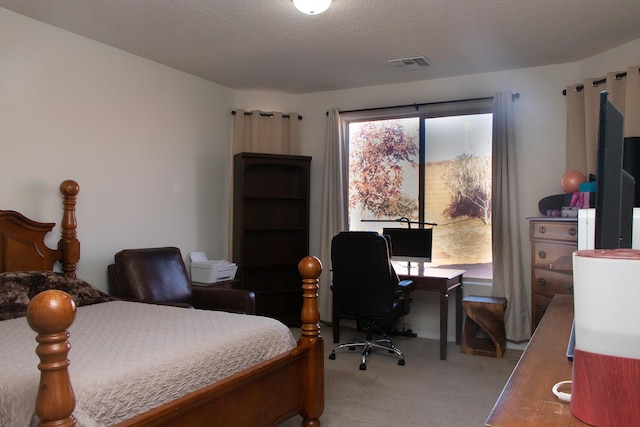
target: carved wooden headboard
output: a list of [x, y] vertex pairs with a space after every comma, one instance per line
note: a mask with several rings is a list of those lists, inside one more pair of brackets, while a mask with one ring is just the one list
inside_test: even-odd
[[54, 264], [59, 260], [63, 274], [75, 277], [76, 265], [80, 258], [80, 243], [78, 239], [76, 230], [77, 226], [75, 213], [76, 197], [79, 192], [79, 185], [74, 180], [66, 180], [60, 184], [60, 190], [63, 196], [63, 216], [61, 224], [61, 238], [58, 243], [58, 249], [52, 249], [47, 247], [44, 241], [46, 234], [53, 229], [56, 223], [43, 223], [34, 221], [15, 211], [9, 210], [0, 210], [0, 272], [13, 271], [53, 270]]

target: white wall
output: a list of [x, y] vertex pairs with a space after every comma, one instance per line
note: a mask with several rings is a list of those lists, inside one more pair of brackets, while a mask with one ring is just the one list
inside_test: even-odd
[[[83, 248], [77, 275], [107, 290], [106, 269], [116, 251], [124, 248], [172, 245], [180, 247], [184, 255], [193, 250], [207, 250], [212, 257], [226, 257], [229, 173], [230, 105], [233, 92], [229, 89], [33, 20], [0, 8], [0, 178], [0, 208], [17, 210], [36, 220], [60, 222], [62, 207], [58, 186], [65, 179], [76, 179], [81, 187], [77, 203], [78, 233]], [[49, 246], [54, 247], [59, 235], [55, 229]]]
[[[301, 127], [304, 155], [312, 155], [312, 213], [311, 254], [318, 255], [320, 251], [320, 219], [326, 127], [326, 112], [331, 108], [346, 110], [492, 96], [496, 92], [506, 90], [520, 93], [520, 97], [514, 102], [518, 182], [522, 257], [526, 288], [530, 289], [530, 252], [527, 217], [539, 216], [538, 201], [545, 196], [561, 193], [560, 179], [565, 170], [566, 103], [562, 92], [567, 85], [577, 83], [590, 75], [599, 76], [611, 70], [624, 69], [629, 65], [640, 64], [640, 39], [581, 62], [458, 77], [310, 94], [290, 98], [260, 93], [237, 93], [233, 108], [279, 109], [272, 105], [280, 106], [283, 111], [297, 111], [305, 116]], [[438, 338], [438, 294], [420, 294], [415, 297], [412, 312], [406, 319], [420, 336]], [[465, 295], [473, 294], [488, 295], [491, 290], [481, 284], [467, 283]], [[454, 340], [453, 297], [450, 299], [449, 339]]]
[[[541, 197], [560, 192], [559, 179], [564, 170], [565, 104], [562, 90], [566, 84], [577, 78], [577, 66], [571, 64], [442, 79], [314, 94], [306, 97], [305, 122], [303, 129], [303, 140], [311, 155], [321, 164], [324, 158], [323, 127], [326, 120], [325, 112], [333, 106], [344, 110], [427, 102], [432, 102], [490, 96], [498, 91], [509, 90], [520, 93], [520, 98], [514, 102], [516, 143], [520, 195], [519, 204], [520, 209], [523, 257], [526, 269], [529, 257], [527, 216], [538, 215], [537, 202]], [[434, 338], [438, 337], [438, 295], [433, 293], [425, 294], [414, 295], [414, 303], [411, 314], [405, 319], [419, 335]], [[454, 334], [453, 298], [451, 298], [450, 309], [449, 335], [453, 340]], [[470, 285], [464, 293], [489, 293], [490, 289]], [[318, 189], [317, 194], [321, 194], [318, 186], [322, 181], [321, 176], [313, 183]], [[311, 241], [317, 243], [320, 236], [316, 233]]]
[[592, 57], [587, 58], [579, 63], [580, 75], [582, 79], [591, 78], [599, 78], [604, 77], [607, 72], [619, 72], [626, 71], [629, 66], [635, 66], [640, 64], [640, 39], [639, 39], [619, 46], [601, 53]]
[[[231, 110], [239, 108], [300, 113], [304, 117], [301, 126], [303, 154], [313, 156], [312, 175], [311, 255], [319, 255], [320, 216], [327, 109], [336, 107], [344, 110], [490, 96], [505, 89], [520, 93], [515, 110], [522, 248], [525, 271], [530, 261], [526, 216], [538, 216], [537, 205], [539, 198], [561, 192], [559, 181], [564, 170], [565, 106], [563, 87], [589, 77], [640, 63], [640, 39], [581, 62], [417, 82], [299, 95], [236, 91], [203, 80], [39, 22], [0, 8], [0, 209], [15, 209], [36, 220], [60, 222], [61, 206], [57, 185], [66, 178], [76, 179], [81, 185], [77, 208], [82, 254], [78, 275], [106, 290], [106, 266], [120, 248], [171, 245], [180, 247], [184, 255], [193, 250], [206, 250], [212, 258], [227, 257], [230, 189], [229, 144], [231, 133]], [[422, 336], [437, 337], [437, 295], [421, 296], [409, 320]]]
[[579, 62], [458, 77], [317, 93], [295, 96], [276, 94], [236, 91], [232, 108], [295, 111], [304, 116], [301, 128], [304, 154], [313, 156], [312, 185], [316, 187], [313, 213], [318, 217], [312, 220], [312, 251], [319, 252], [319, 216], [326, 127], [326, 112], [330, 107], [345, 110], [428, 102], [433, 102], [490, 96], [498, 91], [509, 90], [520, 93], [520, 98], [514, 103], [519, 168], [520, 208], [522, 216], [540, 215], [536, 206], [541, 197], [562, 192], [559, 179], [565, 170], [564, 146], [566, 119], [565, 97], [561, 94], [566, 85], [577, 83], [590, 76], [603, 76], [608, 70], [625, 70], [628, 65], [640, 64], [640, 39]]

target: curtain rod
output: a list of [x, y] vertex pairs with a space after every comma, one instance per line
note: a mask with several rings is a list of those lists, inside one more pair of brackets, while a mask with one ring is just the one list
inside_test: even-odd
[[[595, 80], [590, 84], [594, 87], [598, 87], [597, 86], [603, 83], [606, 83], [606, 77], [604, 78], [596, 80]], [[622, 73], [618, 73], [614, 76], [616, 80], [619, 80], [627, 76], [627, 72], [620, 72]], [[584, 88], [584, 84], [578, 84], [580, 85], [576, 85], [575, 89], [573, 89], [577, 92], [581, 92]], [[562, 92], [563, 95], [566, 96], [567, 92], [566, 88]], [[640, 67], [639, 70], [640, 72]]]
[[[274, 115], [274, 113], [270, 113], [260, 112], [260, 116], [265, 117], [273, 117]], [[290, 115], [288, 114], [282, 114], [282, 117], [285, 118], [290, 118]], [[246, 116], [249, 115], [249, 116], [253, 114], [252, 112], [244, 112], [245, 117]], [[234, 115], [236, 115], [236, 111], [234, 110], [232, 110], [231, 114]], [[302, 120], [303, 117], [300, 115], [298, 115], [298, 119], [301, 120]]]
[[[476, 101], [480, 101], [493, 99], [493, 95], [489, 97], [471, 98], [467, 99], [463, 99], [448, 101], [443, 101], [424, 103], [418, 103], [402, 105], [391, 106], [383, 107], [379, 107], [360, 109], [339, 111], [340, 114], [344, 113], [363, 112], [381, 110], [396, 108], [400, 108], [413, 107], [418, 111], [419, 107], [431, 105], [445, 104], [452, 103], [463, 102]], [[521, 93], [517, 92], [512, 95], [512, 100], [518, 99]], [[326, 114], [328, 115], [328, 111]]]

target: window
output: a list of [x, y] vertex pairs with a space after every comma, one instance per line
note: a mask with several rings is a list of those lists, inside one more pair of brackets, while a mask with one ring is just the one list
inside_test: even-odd
[[382, 114], [367, 116], [361, 112], [358, 118], [344, 114], [349, 141], [349, 221], [351, 230], [373, 230], [381, 232], [383, 227], [406, 227], [396, 219], [405, 218], [413, 223], [411, 227], [430, 226], [423, 223], [434, 223], [432, 267], [467, 269], [466, 277], [492, 279], [491, 202], [491, 166], [492, 120], [490, 101], [468, 104], [448, 103], [438, 104], [433, 108], [421, 107], [421, 111], [403, 112], [386, 111]]

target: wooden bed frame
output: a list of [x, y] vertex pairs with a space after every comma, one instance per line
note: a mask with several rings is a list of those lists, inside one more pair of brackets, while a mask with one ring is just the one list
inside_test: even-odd
[[[303, 290], [302, 331], [295, 349], [254, 366], [120, 423], [117, 426], [209, 426], [217, 424], [228, 426], [274, 426], [298, 414], [302, 416], [302, 426], [320, 426], [319, 418], [324, 408], [324, 344], [319, 329], [320, 318], [317, 303], [318, 279], [323, 268], [316, 257], [306, 256], [299, 264]], [[73, 426], [76, 422], [72, 414], [75, 407], [75, 398], [67, 369], [70, 362], [67, 357], [70, 348], [67, 331], [75, 316], [75, 306], [69, 295], [61, 291], [44, 291], [32, 299], [29, 305], [27, 319], [32, 329], [38, 333], [36, 351], [42, 362], [38, 365], [41, 375], [36, 405], [36, 413], [42, 421], [41, 426]], [[56, 224], [35, 222], [14, 211], [0, 211], [0, 266], [2, 271], [51, 270], [56, 262], [60, 262], [63, 274], [75, 277], [76, 265], [80, 258], [80, 244], [76, 235], [75, 200], [80, 188], [76, 182], [67, 179], [59, 186], [63, 196], [62, 236], [55, 251], [45, 246], [44, 237]]]

